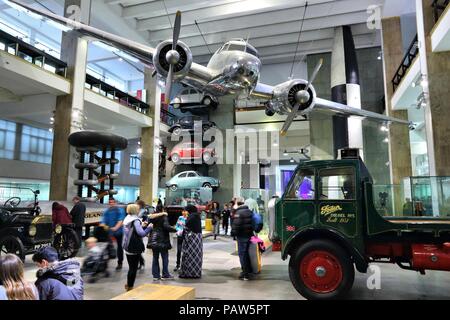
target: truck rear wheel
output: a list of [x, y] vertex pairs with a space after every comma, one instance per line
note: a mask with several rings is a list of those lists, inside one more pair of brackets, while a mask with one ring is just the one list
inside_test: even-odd
[[342, 247], [328, 240], [312, 240], [302, 245], [291, 257], [289, 265], [289, 273], [291, 281], [298, 292], [307, 299], [314, 299], [325, 300], [342, 298], [352, 287], [354, 279], [354, 267], [350, 256]]

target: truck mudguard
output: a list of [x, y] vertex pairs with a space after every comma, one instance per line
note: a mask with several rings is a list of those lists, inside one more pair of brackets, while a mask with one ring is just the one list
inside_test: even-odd
[[338, 231], [330, 229], [305, 228], [299, 231], [289, 239], [282, 253], [282, 259], [286, 260], [288, 255], [290, 255], [293, 249], [299, 248], [302, 245], [308, 241], [315, 239], [328, 239], [337, 243], [345, 249], [351, 256], [355, 264], [357, 270], [362, 273], [367, 273], [368, 263], [361, 252], [355, 247], [341, 234]]

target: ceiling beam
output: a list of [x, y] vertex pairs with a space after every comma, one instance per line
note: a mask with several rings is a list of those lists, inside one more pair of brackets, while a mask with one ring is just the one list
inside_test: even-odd
[[[304, 11], [304, 1], [290, 0], [282, 5], [278, 5], [272, 1], [269, 6], [269, 0], [266, 0], [267, 7], [255, 9], [255, 3], [252, 5], [248, 4], [246, 10], [245, 3], [237, 3], [225, 5], [233, 8], [222, 8], [223, 6], [201, 9], [196, 11], [186, 12], [182, 15], [182, 34], [187, 31], [183, 30], [188, 26], [195, 27], [195, 20], [199, 23], [202, 28], [207, 25], [206, 30], [210, 30], [209, 24], [220, 26], [233, 26], [236, 24], [254, 26], [259, 26], [276, 23], [282, 21], [300, 21]], [[367, 7], [375, 2], [382, 2], [382, 0], [362, 0], [358, 1], [350, 0], [339, 0], [322, 2], [326, 0], [321, 0], [322, 3], [309, 5], [305, 19], [309, 19], [358, 11], [362, 11], [366, 12], [366, 21], [368, 17]], [[167, 16], [163, 16], [143, 20], [138, 20], [137, 27], [138, 30], [163, 31], [172, 31]], [[197, 29], [194, 33], [198, 33]], [[216, 32], [216, 30], [209, 32]]]
[[[292, 43], [297, 43], [298, 37], [298, 32], [287, 27], [279, 28], [279, 29], [267, 27], [259, 32], [255, 32], [256, 37], [250, 37], [249, 41], [253, 46], [257, 48], [269, 45]], [[329, 28], [310, 30], [302, 32], [301, 38], [301, 42], [307, 42], [317, 40], [332, 38], [334, 37], [334, 27]], [[209, 46], [219, 47], [226, 41], [230, 39], [239, 37], [241, 31], [231, 31], [214, 34], [210, 34], [204, 38]], [[198, 47], [205, 47], [205, 42], [201, 36], [184, 38], [183, 41], [188, 44], [191, 49]], [[376, 30], [369, 30], [365, 23], [350, 26], [351, 27], [353, 35], [367, 34], [376, 32]]]
[[[153, 1], [135, 5], [124, 7], [122, 13], [122, 17], [126, 19], [135, 18], [140, 19], [144, 19], [163, 16], [167, 18], [167, 13], [165, 9], [163, 1]], [[200, 9], [212, 7], [216, 7], [220, 5], [228, 4], [232, 3], [241, 2], [241, 0], [218, 0], [214, 1], [196, 0], [165, 0], [165, 4], [167, 8], [168, 14], [175, 14], [179, 10], [183, 12], [183, 13]]]

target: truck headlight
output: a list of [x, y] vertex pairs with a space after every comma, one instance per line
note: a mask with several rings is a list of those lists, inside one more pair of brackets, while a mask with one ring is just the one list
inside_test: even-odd
[[28, 232], [29, 236], [34, 237], [36, 235], [37, 231], [37, 229], [35, 225], [30, 225], [29, 230], [28, 228]]
[[55, 233], [60, 234], [62, 231], [62, 226], [58, 224], [59, 225], [56, 225], [55, 229]]

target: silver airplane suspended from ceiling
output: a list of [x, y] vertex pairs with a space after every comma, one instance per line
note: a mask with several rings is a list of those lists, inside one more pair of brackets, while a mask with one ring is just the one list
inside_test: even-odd
[[246, 95], [250, 99], [257, 99], [265, 102], [267, 117], [275, 114], [288, 115], [280, 133], [284, 136], [297, 115], [305, 117], [315, 110], [346, 116], [353, 116], [370, 119], [385, 123], [397, 123], [409, 125], [412, 130], [415, 126], [410, 122], [319, 98], [312, 84], [320, 69], [322, 60], [315, 68], [309, 80], [299, 79], [293, 79], [274, 86], [264, 84], [259, 81], [261, 62], [257, 50], [247, 41], [241, 39], [228, 41], [214, 53], [206, 67], [193, 62], [192, 52], [186, 44], [179, 40], [181, 25], [181, 12], [177, 11], [173, 31], [173, 38], [160, 43], [154, 48], [130, 40], [55, 14], [49, 11], [32, 7], [20, 1], [14, 0], [8, 2], [21, 6], [25, 11], [39, 15], [44, 20], [50, 19], [69, 29], [75, 30], [84, 36], [90, 37], [123, 51], [137, 59], [147, 66], [154, 67], [156, 72], [166, 79], [165, 98], [169, 104], [173, 83], [177, 81], [201, 91], [204, 95], [203, 102], [217, 103], [219, 97], [226, 95]]

